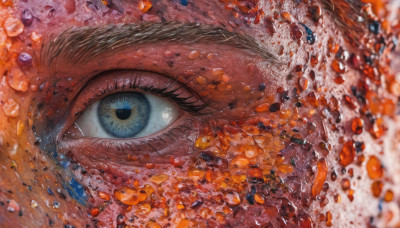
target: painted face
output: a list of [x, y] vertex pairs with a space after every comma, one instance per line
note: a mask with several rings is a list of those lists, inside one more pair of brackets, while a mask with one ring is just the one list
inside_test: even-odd
[[1, 165], [0, 192], [0, 227], [294, 227], [315, 227], [324, 226], [347, 227], [400, 227], [400, 123], [397, 115], [400, 92], [397, 43], [399, 29], [396, 5], [382, 1], [322, 0], [317, 1], [199, 0], [55, 0], [2, 0], [0, 11], [0, 103], [0, 161]]

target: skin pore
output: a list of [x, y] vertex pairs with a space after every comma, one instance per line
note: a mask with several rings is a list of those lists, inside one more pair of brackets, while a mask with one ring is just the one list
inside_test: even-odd
[[[400, 89], [398, 74], [397, 42], [399, 27], [395, 6], [382, 1], [319, 1], [153, 0], [125, 1], [37, 0], [1, 1], [0, 16], [1, 73], [0, 88], [0, 154], [1, 158], [0, 201], [0, 227], [310, 227], [400, 227], [400, 125], [397, 114]], [[77, 122], [97, 100], [122, 92], [133, 92], [155, 95], [174, 105], [179, 115], [175, 121], [160, 131], [138, 138], [108, 138], [85, 135]]]

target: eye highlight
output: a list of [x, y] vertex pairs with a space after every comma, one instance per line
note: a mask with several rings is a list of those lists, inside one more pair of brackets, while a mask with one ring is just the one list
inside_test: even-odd
[[179, 118], [181, 114], [178, 107], [168, 100], [148, 93], [134, 92], [122, 92], [109, 95], [89, 106], [76, 122], [75, 125], [81, 132], [84, 137], [111, 138], [134, 138], [147, 136], [153, 134], [162, 130], [170, 125]]

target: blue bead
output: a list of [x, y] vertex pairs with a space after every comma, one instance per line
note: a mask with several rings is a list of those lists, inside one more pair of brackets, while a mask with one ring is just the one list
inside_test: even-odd
[[304, 24], [302, 24], [306, 31], [307, 35], [307, 42], [310, 44], [314, 44], [317, 38], [317, 37], [312, 31], [309, 27]]
[[54, 195], [53, 191], [49, 188], [47, 188], [47, 191], [49, 195]]
[[188, 4], [188, 0], [180, 0], [180, 2], [183, 6], [187, 6]]

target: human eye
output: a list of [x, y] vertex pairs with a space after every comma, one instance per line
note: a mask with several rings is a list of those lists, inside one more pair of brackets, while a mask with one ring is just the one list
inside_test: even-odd
[[[187, 89], [182, 84], [157, 74], [146, 72], [117, 71], [104, 73], [96, 79], [98, 82], [90, 81], [88, 86], [80, 94], [90, 94], [83, 98], [90, 101], [77, 99], [76, 106], [83, 102], [85, 105], [80, 108], [80, 113], [79, 117], [73, 125], [80, 132], [82, 137], [111, 138], [135, 138], [148, 136], [161, 131], [171, 125], [180, 118], [184, 116], [184, 112], [198, 113], [202, 108], [201, 101], [196, 98], [194, 94]], [[97, 86], [101, 93], [99, 94], [92, 94], [86, 91], [93, 91], [92, 88]], [[162, 83], [156, 83], [155, 79], [163, 81]], [[114, 80], [113, 86], [109, 85]]]
[[127, 91], [118, 93], [111, 94], [97, 101], [88, 107], [75, 123], [76, 127], [81, 131], [84, 137], [113, 138], [135, 138], [152, 134], [162, 130], [174, 122], [180, 116], [180, 112], [174, 104], [167, 100], [151, 94], [147, 93]]
[[155, 149], [160, 142], [169, 143], [174, 140], [175, 132], [188, 127], [194, 116], [200, 116], [205, 114], [207, 106], [197, 94], [188, 87], [177, 81], [161, 74], [143, 71], [127, 70], [115, 70], [101, 73], [91, 79], [78, 93], [67, 116], [65, 127], [61, 130], [59, 139], [64, 149], [77, 151], [83, 148], [91, 148], [91, 150], [99, 150], [111, 152], [115, 150], [129, 151], [134, 154], [138, 152], [147, 151], [151, 148]]

